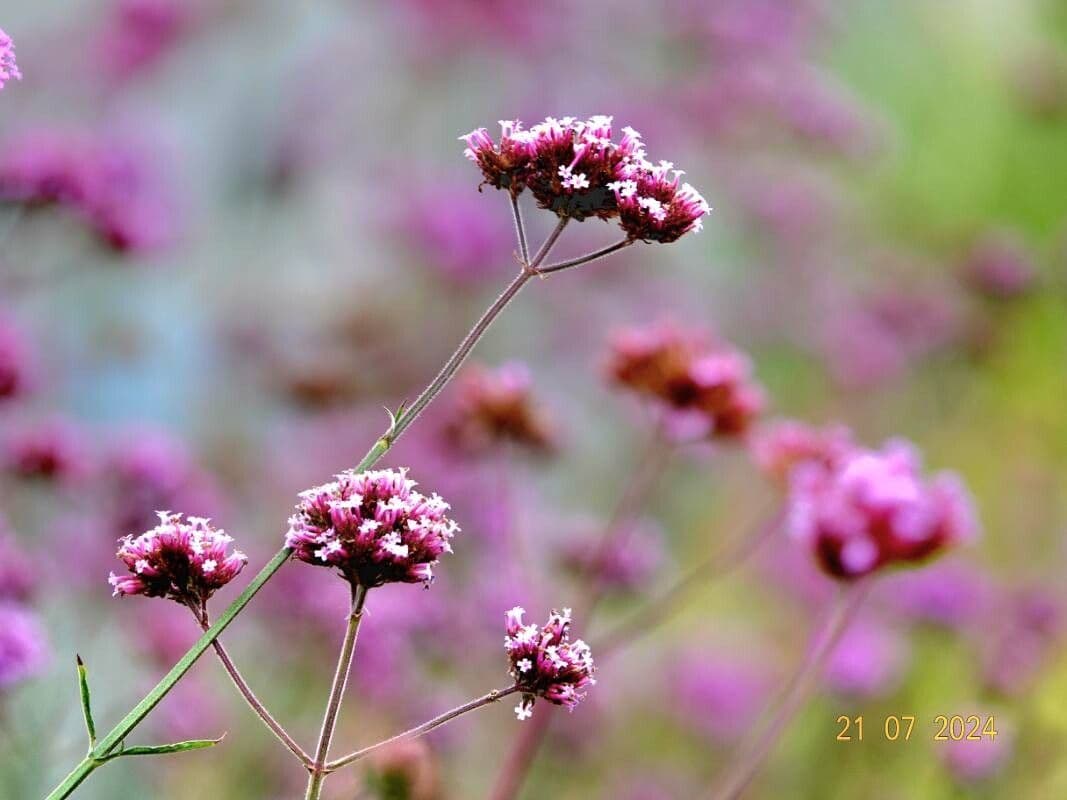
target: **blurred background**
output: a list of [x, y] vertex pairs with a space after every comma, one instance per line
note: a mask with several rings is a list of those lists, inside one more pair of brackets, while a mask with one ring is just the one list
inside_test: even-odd
[[[0, 694], [0, 797], [42, 797], [85, 753], [73, 666], [76, 651], [88, 662], [99, 728], [110, 728], [196, 639], [196, 623], [175, 603], [109, 596], [116, 538], [151, 527], [157, 508], [211, 516], [251, 555], [247, 572], [212, 602], [217, 614], [280, 545], [297, 493], [356, 463], [387, 422], [384, 408], [414, 397], [515, 269], [507, 196], [485, 189], [456, 136], [501, 119], [608, 113], [643, 132], [651, 158], [673, 160], [714, 207], [703, 232], [669, 247], [649, 244], [530, 286], [474, 353], [477, 363], [527, 373], [550, 446], [457, 437], [465, 384], [454, 384], [385, 459], [449, 500], [463, 530], [430, 591], [399, 584], [372, 593], [335, 749], [363, 746], [507, 682], [501, 642], [504, 610], [521, 603], [534, 621], [575, 600], [575, 574], [638, 462], [651, 428], [641, 406], [606, 379], [609, 337], [620, 328], [665, 321], [706, 329], [750, 355], [767, 397], [766, 417], [846, 424], [871, 446], [897, 435], [917, 442], [931, 468], [957, 470], [973, 492], [985, 532], [980, 542], [921, 569], [885, 577], [834, 654], [817, 690], [750, 791], [750, 797], [1043, 798], [1067, 796], [1067, 656], [1063, 647], [1067, 516], [1067, 4], [1053, 0], [674, 0], [636, 4], [441, 0], [303, 3], [239, 0], [121, 0], [64, 2], [0, 0], [0, 25], [15, 41], [23, 79], [0, 92]], [[523, 796], [647, 800], [696, 797], [716, 776], [800, 657], [833, 588], [793, 543], [776, 534], [742, 565], [703, 585], [680, 614], [599, 664], [599, 685], [571, 716], [538, 702], [535, 713], [556, 716]], [[741, 443], [721, 442], [677, 454], [641, 514], [596, 621], [576, 620], [574, 633], [592, 642], [695, 565], [773, 519], [782, 498]], [[92, 775], [79, 798], [288, 798], [302, 794], [303, 775], [244, 706], [208, 655], [135, 734], [137, 744], [229, 734], [219, 748], [161, 759], [120, 761]], [[342, 633], [347, 587], [327, 572], [295, 562], [282, 570], [223, 637], [254, 688], [302, 743], [314, 741]], [[504, 703], [465, 717], [390, 760], [337, 774], [327, 797], [484, 797], [521, 725]], [[936, 714], [995, 714], [995, 742], [932, 742]], [[574, 255], [615, 238], [595, 219], [569, 228], [559, 254]], [[886, 714], [916, 716], [912, 741], [886, 742], [879, 728]], [[838, 715], [865, 716], [865, 741], [837, 742]], [[545, 235], [554, 219], [528, 206], [532, 239]], [[32, 204], [17, 192], [29, 175], [42, 182]], [[63, 187], [74, 175], [92, 189], [72, 200]]]

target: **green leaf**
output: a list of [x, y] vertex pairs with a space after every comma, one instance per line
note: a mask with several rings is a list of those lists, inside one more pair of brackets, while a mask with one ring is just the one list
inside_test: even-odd
[[90, 751], [96, 746], [96, 731], [91, 709], [91, 702], [90, 691], [87, 678], [87, 669], [84, 662], [79, 655], [76, 655], [77, 672], [79, 681], [80, 697], [85, 726], [88, 734]]
[[190, 740], [165, 745], [147, 746], [135, 746], [122, 749], [108, 756], [106, 760], [127, 756], [145, 756], [160, 755], [208, 748], [216, 745], [223, 740], [225, 734], [216, 739]]

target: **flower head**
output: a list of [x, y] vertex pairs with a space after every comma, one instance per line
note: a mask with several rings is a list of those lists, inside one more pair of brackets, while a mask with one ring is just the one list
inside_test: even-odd
[[41, 670], [48, 658], [48, 649], [44, 633], [35, 615], [21, 606], [14, 604], [1, 604], [0, 609], [0, 691], [32, 676]]
[[12, 80], [20, 80], [22, 76], [15, 59], [15, 49], [13, 40], [0, 28], [0, 91], [4, 88], [6, 82]]
[[684, 428], [691, 434], [729, 438], [744, 435], [763, 406], [763, 392], [752, 379], [750, 362], [742, 353], [722, 344], [713, 344], [703, 335], [667, 324], [623, 330], [613, 338], [608, 372], [617, 384], [654, 400], [668, 411], [676, 428]]
[[8, 470], [22, 478], [49, 481], [73, 480], [84, 475], [89, 466], [88, 446], [82, 430], [64, 418], [52, 418], [44, 420], [28, 422], [25, 426], [11, 433], [5, 443], [4, 456]]
[[584, 120], [571, 117], [549, 118], [526, 130], [519, 121], [501, 121], [501, 140], [497, 144], [483, 127], [460, 138], [468, 144], [464, 154], [481, 168], [485, 184], [509, 191], [514, 197], [528, 187], [540, 206], [562, 217], [579, 220], [594, 216], [604, 219], [618, 218], [629, 239], [670, 243], [689, 231], [700, 231], [700, 218], [710, 210], [701, 195], [688, 184], [679, 184], [681, 172], [665, 161], [654, 164], [646, 159], [641, 134], [626, 126], [617, 142], [613, 140], [612, 117], [594, 116]]
[[777, 483], [786, 484], [794, 468], [803, 463], [814, 462], [830, 467], [846, 456], [854, 447], [851, 430], [842, 425], [832, 425], [819, 428], [794, 420], [784, 420], [761, 427], [756, 433], [751, 444], [753, 458], [764, 473]]
[[206, 518], [190, 516], [184, 520], [181, 514], [160, 511], [158, 526], [137, 536], [123, 536], [117, 556], [128, 568], [129, 574], [120, 576], [112, 573], [109, 579], [116, 596], [140, 594], [150, 597], [166, 597], [187, 605], [200, 606], [241, 572], [248, 557], [238, 549], [228, 554], [227, 547], [234, 540], [222, 530], [215, 528]]
[[302, 492], [286, 538], [286, 546], [294, 549], [295, 558], [314, 565], [336, 568], [347, 581], [369, 588], [393, 582], [430, 584], [433, 567], [444, 552], [451, 552], [451, 540], [460, 527], [445, 514], [451, 508], [437, 493], [427, 497], [414, 490], [416, 482], [407, 478], [407, 469], [340, 473], [333, 482]]
[[811, 462], [800, 465], [791, 473], [788, 528], [794, 537], [810, 546], [824, 570], [835, 577], [847, 580], [858, 578], [891, 563], [922, 560], [955, 543], [973, 537], [978, 529], [968, 493], [955, 475], [944, 473], [924, 481], [918, 456], [913, 446], [901, 441], [891, 441], [880, 451], [857, 449], [831, 467]]
[[522, 364], [508, 363], [495, 370], [478, 366], [468, 368], [459, 378], [459, 397], [445, 431], [450, 440], [466, 453], [483, 453], [497, 443], [511, 442], [535, 452], [546, 452], [554, 446], [554, 431], [544, 412], [534, 401], [529, 370]]
[[506, 613], [506, 632], [505, 647], [510, 666], [509, 671], [524, 696], [515, 710], [519, 720], [530, 718], [536, 697], [542, 697], [552, 703], [573, 710], [585, 696], [581, 689], [594, 684], [595, 665], [588, 644], [581, 640], [570, 641], [569, 628], [571, 623], [570, 608], [552, 612], [546, 625], [540, 628], [535, 624], [523, 625], [524, 608], [516, 607]]

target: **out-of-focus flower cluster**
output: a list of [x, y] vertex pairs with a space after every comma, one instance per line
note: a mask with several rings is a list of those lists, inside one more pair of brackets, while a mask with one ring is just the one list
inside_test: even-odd
[[628, 239], [669, 243], [691, 231], [697, 232], [710, 208], [702, 196], [689, 184], [679, 181], [683, 173], [666, 160], [653, 165], [647, 158], [640, 133], [626, 126], [618, 143], [612, 140], [612, 117], [595, 116], [583, 121], [572, 117], [550, 118], [526, 130], [519, 121], [501, 120], [501, 140], [497, 144], [482, 127], [460, 138], [468, 144], [464, 155], [480, 167], [486, 184], [517, 196], [528, 187], [539, 206], [565, 218], [580, 220], [593, 216], [605, 219], [617, 218]]
[[446, 437], [460, 450], [470, 454], [481, 454], [502, 443], [513, 443], [533, 452], [547, 453], [554, 445], [554, 429], [546, 414], [533, 397], [531, 373], [523, 364], [509, 363], [495, 369], [478, 366], [469, 367], [457, 380], [457, 400], [445, 428]]
[[764, 406], [763, 392], [753, 380], [749, 358], [725, 344], [712, 343], [706, 335], [665, 323], [625, 329], [617, 333], [612, 340], [608, 371], [611, 379], [620, 385], [654, 401], [667, 412], [666, 422], [670, 431], [683, 438], [697, 438], [705, 436], [728, 439], [744, 435]]
[[0, 203], [16, 203], [32, 208], [59, 206], [67, 209], [84, 222], [104, 244], [120, 252], [143, 252], [156, 250], [173, 240], [176, 214], [175, 203], [157, 167], [143, 147], [128, 138], [88, 132], [43, 129], [27, 131], [8, 139], [0, 150]]
[[15, 49], [13, 40], [0, 28], [0, 90], [2, 90], [7, 82], [11, 80], [20, 80], [22, 76], [15, 59]]
[[340, 473], [335, 481], [302, 492], [286, 538], [286, 546], [292, 548], [297, 559], [313, 565], [335, 568], [352, 584], [370, 588], [392, 582], [429, 584], [432, 580], [432, 569], [443, 553], [452, 552], [451, 541], [460, 527], [445, 514], [451, 506], [435, 493], [428, 497], [415, 490], [416, 482], [407, 477], [407, 469], [385, 470]]
[[972, 538], [978, 530], [969, 495], [956, 475], [944, 472], [928, 480], [923, 478], [918, 454], [913, 446], [900, 440], [888, 442], [881, 451], [855, 449], [829, 464], [809, 461], [796, 465], [790, 475], [789, 514], [787, 525], [791, 535], [811, 547], [821, 566], [832, 576], [848, 580], [859, 578], [893, 562], [910, 562], [924, 559], [958, 542]]
[[239, 574], [247, 561], [245, 554], [238, 550], [227, 552], [232, 537], [211, 525], [208, 519], [200, 517], [182, 519], [182, 515], [160, 511], [158, 526], [137, 536], [125, 536], [116, 555], [127, 565], [129, 575], [111, 574], [109, 580], [116, 596], [140, 594], [150, 597], [165, 597], [198, 609], [218, 590]]
[[510, 666], [509, 671], [524, 696], [515, 710], [518, 720], [530, 718], [536, 697], [542, 697], [552, 703], [573, 710], [586, 695], [580, 690], [594, 684], [595, 667], [590, 649], [581, 639], [571, 641], [569, 635], [571, 620], [570, 608], [552, 612], [546, 625], [540, 628], [535, 624], [524, 625], [522, 618], [525, 612], [521, 607], [515, 607], [506, 613], [506, 632], [505, 647]]

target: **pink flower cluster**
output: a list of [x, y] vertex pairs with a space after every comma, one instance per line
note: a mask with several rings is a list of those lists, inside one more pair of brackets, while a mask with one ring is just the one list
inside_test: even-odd
[[506, 632], [505, 647], [510, 665], [509, 671], [524, 696], [515, 709], [518, 720], [530, 718], [536, 697], [542, 697], [552, 703], [573, 710], [585, 696], [581, 689], [595, 684], [595, 667], [590, 649], [583, 640], [570, 641], [571, 610], [567, 608], [552, 612], [546, 625], [540, 628], [534, 624], [524, 625], [522, 618], [525, 611], [520, 607], [515, 607], [506, 613]]
[[608, 371], [611, 378], [620, 385], [642, 395], [653, 399], [669, 412], [668, 422], [672, 430], [686, 438], [710, 435], [725, 438], [743, 436], [764, 406], [763, 392], [752, 378], [750, 362], [745, 355], [725, 345], [713, 343], [699, 332], [684, 330], [669, 323], [621, 330], [612, 340]]
[[617, 218], [628, 239], [671, 243], [686, 233], [700, 231], [703, 216], [711, 210], [702, 196], [689, 184], [680, 182], [681, 171], [665, 160], [655, 164], [647, 160], [640, 133], [626, 126], [618, 143], [612, 140], [612, 117], [595, 116], [583, 121], [569, 116], [559, 119], [550, 117], [526, 130], [519, 121], [501, 120], [501, 142], [495, 143], [484, 127], [460, 137], [467, 145], [465, 156], [479, 166], [487, 184], [517, 196], [528, 187], [540, 207], [579, 221], [591, 216], [607, 219]]
[[0, 91], [4, 88], [6, 82], [12, 80], [21, 80], [22, 76], [20, 71], [16, 63], [14, 43], [12, 39], [0, 28]]
[[29, 132], [7, 141], [0, 150], [0, 202], [20, 203], [31, 207], [57, 205], [68, 209], [85, 222], [103, 243], [119, 252], [140, 252], [158, 249], [172, 240], [175, 214], [174, 204], [149, 154], [129, 140], [100, 135], [43, 130]]
[[830, 468], [855, 448], [851, 431], [843, 425], [831, 425], [819, 428], [794, 420], [782, 420], [762, 427], [755, 433], [751, 445], [752, 454], [756, 463], [767, 476], [779, 484], [787, 484], [794, 468], [804, 463], [813, 462]]
[[787, 526], [792, 536], [810, 546], [823, 569], [835, 578], [854, 580], [892, 563], [922, 560], [953, 544], [974, 537], [978, 527], [968, 494], [957, 476], [945, 472], [925, 481], [916, 449], [904, 441], [891, 441], [880, 451], [855, 449], [828, 464], [810, 460], [796, 466], [791, 474]]
[[127, 567], [130, 574], [120, 576], [112, 573], [109, 579], [116, 596], [140, 594], [150, 597], [166, 597], [181, 603], [199, 608], [218, 590], [236, 577], [247, 563], [247, 556], [237, 549], [228, 554], [227, 547], [234, 540], [222, 530], [216, 528], [205, 518], [191, 516], [183, 520], [182, 515], [160, 511], [158, 526], [137, 536], [125, 536], [116, 555]]
[[458, 398], [445, 430], [447, 437], [464, 452], [470, 454], [481, 454], [502, 443], [513, 443], [535, 452], [547, 452], [555, 445], [553, 427], [543, 410], [535, 401], [532, 390], [532, 381], [529, 370], [523, 364], [512, 362], [493, 369], [476, 365], [466, 369], [458, 380]]
[[351, 584], [370, 588], [393, 582], [429, 584], [432, 580], [432, 569], [443, 553], [452, 551], [450, 542], [460, 527], [445, 515], [451, 506], [435, 493], [428, 498], [415, 490], [416, 482], [407, 478], [407, 469], [340, 473], [333, 482], [302, 492], [286, 538], [286, 546], [292, 548], [297, 559], [313, 565], [336, 568]]

